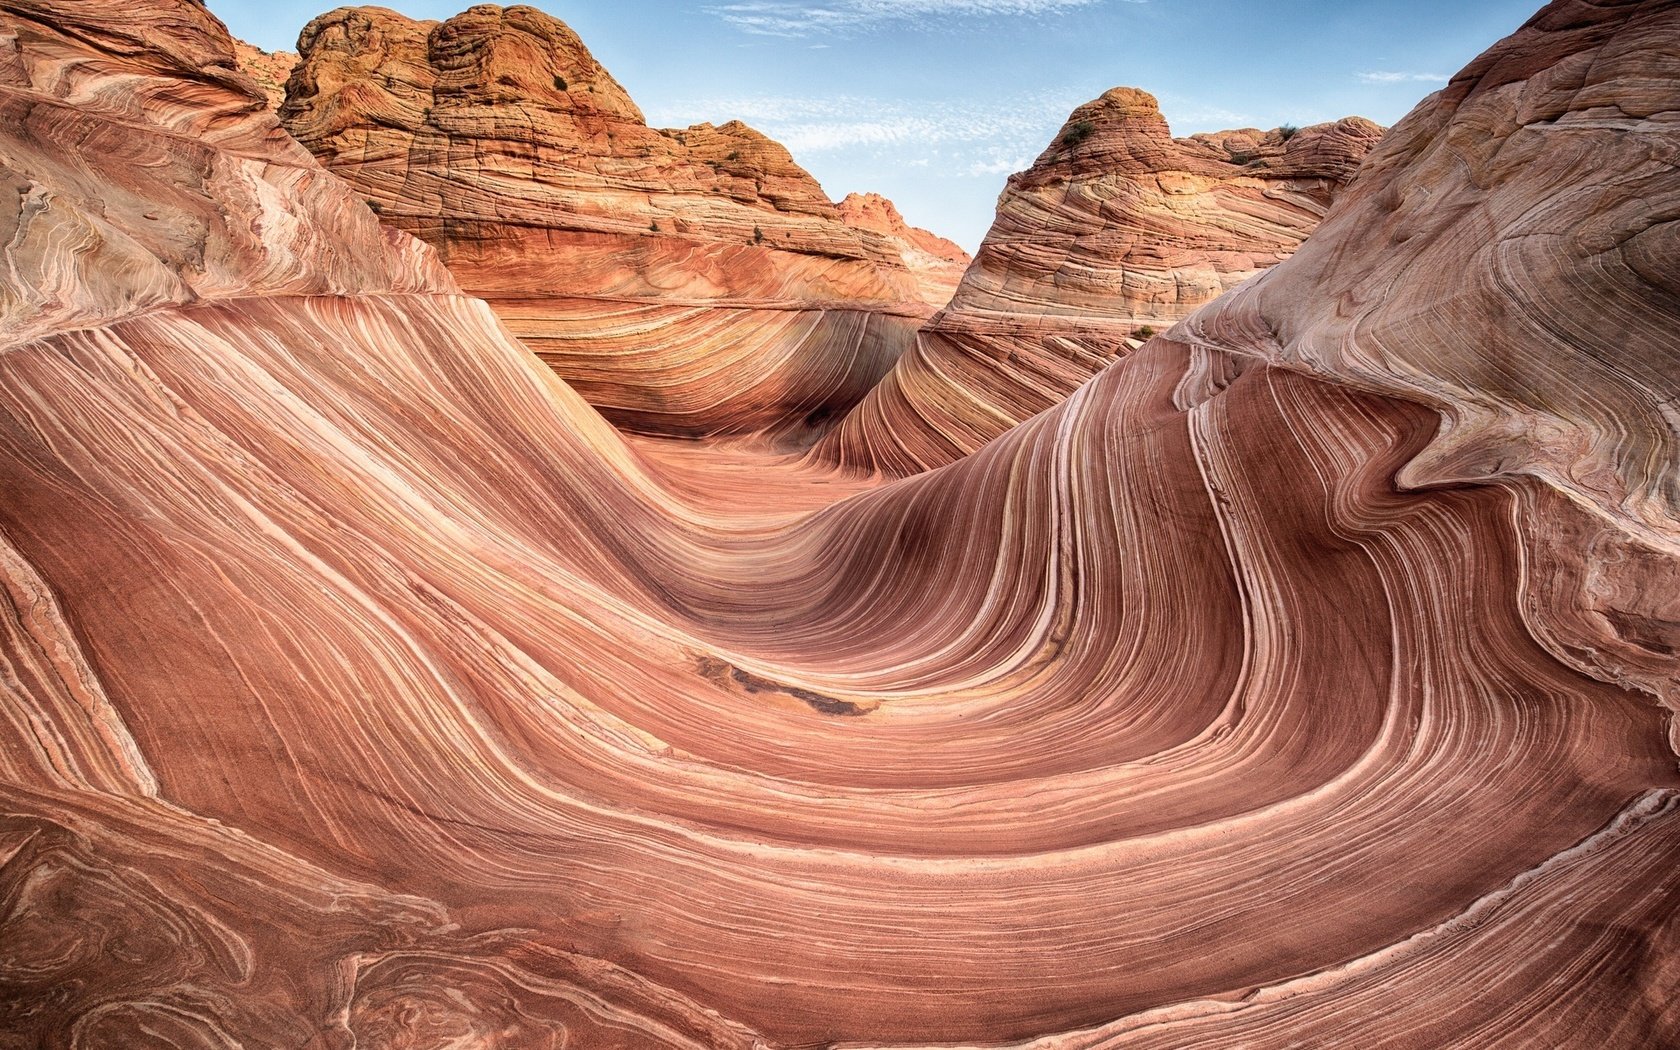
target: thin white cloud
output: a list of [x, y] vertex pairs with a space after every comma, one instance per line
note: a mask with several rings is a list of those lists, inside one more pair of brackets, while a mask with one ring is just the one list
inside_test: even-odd
[[[820, 3], [809, 0], [738, 0], [734, 2], [710, 5], [704, 9], [740, 31], [763, 36], [798, 37], [821, 34], [865, 32], [890, 24], [910, 23], [925, 26], [960, 18], [1011, 17], [1041, 17], [1099, 3], [1103, 0], [829, 0]], [[1148, 0], [1125, 0], [1134, 4]]]
[[1078, 103], [1086, 101], [1081, 92], [1062, 89], [1026, 93], [999, 100], [899, 100], [853, 95], [805, 96], [760, 95], [693, 99], [649, 107], [648, 117], [652, 124], [674, 126], [739, 118], [756, 127], [787, 147], [797, 159], [839, 153], [872, 158], [874, 163], [932, 169], [952, 177], [986, 177], [1026, 169]]
[[974, 161], [961, 173], [975, 177], [984, 177], [1011, 173], [1025, 169], [1031, 162], [1032, 156], [1018, 156], [1013, 158]]
[[1444, 75], [1434, 73], [1399, 71], [1366, 71], [1357, 74], [1358, 79], [1366, 83], [1387, 84], [1413, 82], [1446, 82], [1449, 78]]
[[1046, 91], [987, 101], [901, 100], [849, 95], [803, 96], [764, 95], [691, 99], [650, 107], [649, 121], [657, 125], [681, 125], [738, 118], [763, 130], [794, 153], [913, 146], [923, 150], [945, 145], [997, 148], [1012, 157], [1036, 155], [1073, 107], [1086, 99], [1066, 91]]
[[1205, 130], [1224, 130], [1253, 126], [1256, 118], [1248, 112], [1232, 110], [1221, 106], [1210, 104], [1200, 99], [1161, 91], [1157, 96], [1163, 115], [1167, 120], [1174, 135], [1181, 136]]

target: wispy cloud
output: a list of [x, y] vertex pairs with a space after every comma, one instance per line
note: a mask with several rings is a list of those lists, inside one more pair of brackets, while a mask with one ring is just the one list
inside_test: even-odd
[[1399, 71], [1366, 71], [1357, 74], [1358, 79], [1366, 83], [1383, 84], [1414, 82], [1432, 82], [1445, 83], [1450, 77], [1435, 73]]
[[954, 174], [978, 175], [1020, 170], [1041, 150], [1075, 105], [1084, 101], [1079, 92], [1048, 90], [989, 101], [901, 100], [849, 95], [811, 96], [766, 95], [692, 99], [649, 108], [650, 122], [674, 125], [739, 118], [771, 135], [798, 157], [821, 152], [855, 151], [918, 166], [937, 153], [939, 167]]
[[1174, 135], [1184, 135], [1203, 130], [1242, 128], [1254, 124], [1256, 118], [1249, 113], [1211, 104], [1201, 99], [1163, 91], [1157, 94], [1157, 99]]
[[[809, 0], [738, 0], [734, 2], [710, 5], [704, 10], [744, 32], [764, 36], [799, 37], [820, 34], [865, 32], [889, 24], [931, 25], [959, 18], [1014, 17], [1040, 17], [1099, 3], [1103, 0], [829, 0], [820, 3]], [[1148, 0], [1123, 0], [1132, 4]]]
[[920, 169], [935, 177], [990, 180], [1029, 167], [1076, 105], [1086, 100], [1081, 89], [1048, 89], [989, 100], [906, 100], [857, 95], [793, 96], [775, 95], [699, 98], [649, 107], [648, 118], [655, 125], [682, 125], [739, 118], [761, 130], [788, 148], [796, 158], [822, 168], [834, 163], [857, 164], [876, 169]]

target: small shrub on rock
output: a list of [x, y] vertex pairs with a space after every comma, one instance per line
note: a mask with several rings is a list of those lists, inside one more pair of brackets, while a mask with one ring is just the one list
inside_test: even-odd
[[1061, 137], [1060, 141], [1063, 146], [1070, 147], [1076, 146], [1090, 137], [1095, 132], [1094, 124], [1088, 120], [1081, 120], [1068, 127]]

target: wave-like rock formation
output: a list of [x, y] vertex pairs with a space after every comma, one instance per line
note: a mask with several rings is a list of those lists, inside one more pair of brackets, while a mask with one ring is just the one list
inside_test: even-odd
[[821, 447], [824, 458], [896, 473], [912, 473], [964, 456], [1021, 421], [1057, 403], [1157, 329], [1163, 329], [1298, 250], [1384, 131], [1358, 116], [1300, 129], [1242, 130], [1174, 139], [1151, 94], [1117, 87], [1074, 111], [1032, 167], [1011, 177], [998, 203], [996, 220], [947, 308], [933, 319], [887, 378]]
[[1666, 3], [1555, 2], [1398, 126], [1304, 252], [1109, 367], [1058, 405], [950, 466], [886, 484], [740, 448], [627, 442], [408, 237], [379, 227], [351, 193], [280, 133], [219, 24], [191, 0], [0, 0], [0, 157], [13, 187], [0, 307], [0, 1030], [16, 1046], [606, 1047], [1654, 1047], [1680, 1044], [1680, 785], [1671, 727], [1677, 550], [1673, 384], [1676, 97], [1680, 10]]
[[916, 279], [920, 295], [933, 307], [943, 307], [948, 303], [972, 260], [960, 246], [927, 230], [908, 225], [893, 202], [876, 193], [851, 193], [836, 204], [837, 210], [843, 222], [867, 235], [875, 235], [886, 239], [888, 252], [896, 252]]
[[465, 290], [488, 301], [511, 329], [607, 417], [630, 430], [695, 437], [778, 429], [795, 442], [853, 406], [901, 354], [930, 310], [895, 244], [847, 224], [816, 182], [780, 145], [738, 121], [673, 130], [650, 129], [630, 97], [565, 24], [531, 7], [480, 5], [441, 23], [415, 21], [381, 8], [342, 8], [313, 20], [300, 36], [301, 61], [279, 113], [289, 131], [375, 207], [384, 222], [434, 245]]

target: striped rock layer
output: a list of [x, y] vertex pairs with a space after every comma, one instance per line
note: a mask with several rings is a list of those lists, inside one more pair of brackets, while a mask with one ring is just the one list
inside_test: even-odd
[[923, 229], [909, 226], [891, 200], [874, 193], [851, 193], [837, 203], [836, 208], [843, 222], [867, 236], [878, 236], [886, 240], [888, 252], [896, 252], [916, 279], [920, 296], [934, 307], [943, 307], [949, 302], [971, 261], [967, 253], [957, 244]]
[[611, 1047], [1656, 1047], [1680, 1040], [1680, 779], [1671, 727], [1677, 622], [1672, 405], [1674, 199], [1680, 9], [1658, 2], [1555, 2], [1399, 125], [1305, 250], [1102, 371], [1061, 403], [945, 468], [888, 483], [747, 450], [625, 439], [438, 267], [433, 250], [387, 230], [280, 132], [218, 22], [190, 0], [0, 0], [0, 157], [13, 187], [0, 296], [0, 1030], [16, 1046]]
[[1133, 88], [1116, 88], [1075, 110], [1032, 167], [1011, 177], [998, 203], [996, 220], [948, 306], [927, 325], [887, 378], [820, 448], [825, 459], [902, 474], [939, 466], [966, 455], [1026, 418], [1061, 401], [1083, 382], [1149, 337], [1295, 252], [1314, 229], [1385, 129], [1357, 116], [1300, 129], [1239, 130], [1174, 140], [1153, 96]]
[[237, 68], [255, 80], [271, 108], [278, 110], [285, 100], [285, 86], [298, 62], [298, 54], [282, 51], [270, 52], [235, 38], [234, 43]]
[[480, 5], [441, 23], [415, 21], [381, 8], [341, 8], [313, 20], [300, 35], [301, 60], [279, 113], [288, 131], [376, 208], [383, 222], [433, 244], [465, 290], [488, 301], [510, 329], [611, 420], [631, 430], [691, 437], [773, 430], [792, 442], [851, 407], [895, 362], [931, 309], [896, 243], [848, 225], [817, 183], [780, 145], [738, 121], [673, 130], [650, 129], [630, 97], [567, 26], [535, 8]]

